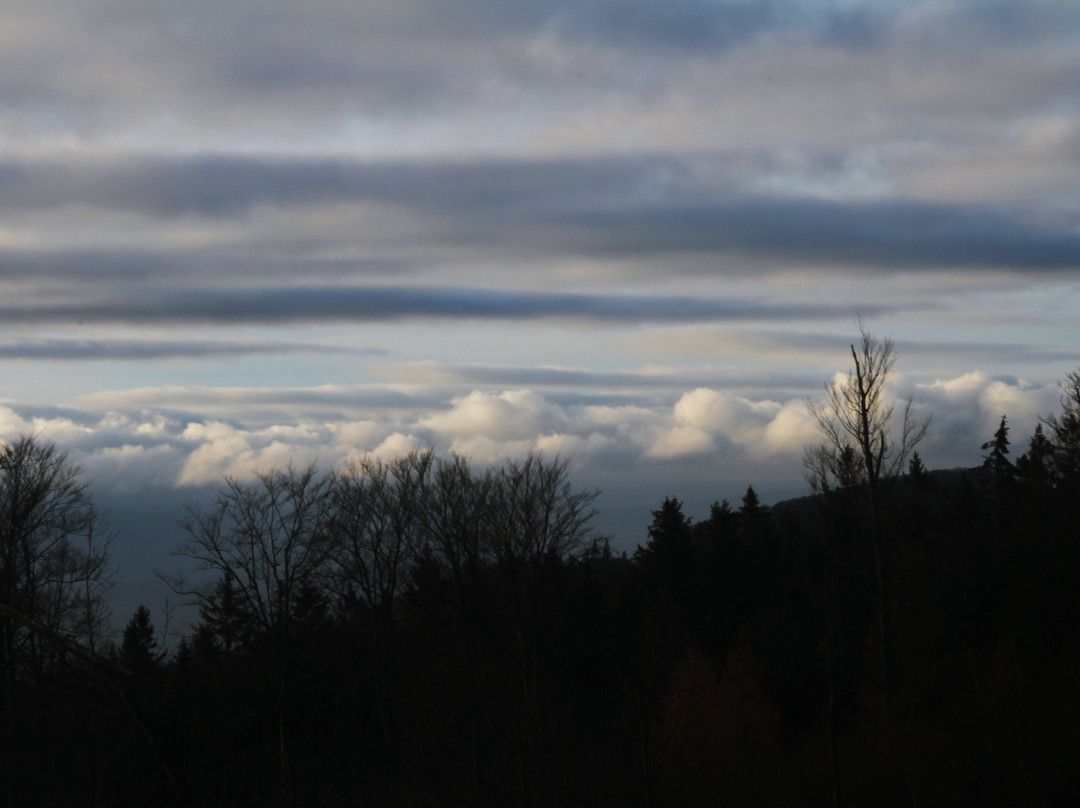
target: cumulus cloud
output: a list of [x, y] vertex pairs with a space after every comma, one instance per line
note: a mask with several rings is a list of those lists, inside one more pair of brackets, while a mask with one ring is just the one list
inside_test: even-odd
[[780, 409], [780, 404], [770, 401], [754, 402], [742, 397], [714, 390], [699, 388], [683, 396], [675, 406], [674, 415], [676, 420], [701, 429], [722, 432], [739, 443], [748, 443], [759, 439], [762, 431]]
[[713, 436], [707, 431], [695, 426], [683, 424], [675, 424], [662, 432], [648, 449], [648, 455], [659, 458], [668, 458], [707, 454], [717, 448]]
[[437, 433], [460, 439], [479, 436], [499, 441], [520, 440], [551, 432], [559, 432], [567, 419], [561, 411], [537, 393], [524, 390], [517, 390], [494, 394], [478, 391], [454, 400], [450, 410], [421, 419], [419, 424]]
[[959, 458], [970, 457], [972, 452], [993, 436], [1002, 416], [1007, 416], [1011, 427], [1011, 439], [1016, 455], [1023, 451], [1040, 418], [1059, 409], [1059, 392], [1056, 386], [1034, 384], [1011, 377], [996, 377], [981, 371], [975, 371], [953, 378], [939, 379], [915, 389], [925, 411], [933, 412], [933, 425], [927, 439], [932, 449], [959, 466]]
[[[744, 468], [770, 468], [769, 474], [800, 479], [802, 447], [818, 439], [816, 426], [802, 398], [754, 399], [722, 390], [697, 387], [667, 404], [614, 406], [561, 404], [533, 390], [473, 391], [438, 404], [379, 418], [310, 419], [302, 407], [286, 419], [270, 422], [226, 420], [189, 413], [182, 417], [153, 407], [125, 410], [55, 410], [36, 415], [0, 405], [0, 440], [31, 432], [58, 443], [105, 488], [130, 489], [148, 485], [202, 485], [229, 475], [243, 478], [266, 467], [317, 462], [327, 469], [364, 456], [391, 457], [420, 447], [465, 454], [482, 464], [537, 451], [569, 457], [583, 471], [624, 473], [631, 467], [648, 476], [651, 464], [713, 461], [716, 478], [739, 480]], [[1039, 417], [1057, 410], [1057, 388], [975, 372], [922, 384], [899, 377], [889, 394], [900, 408], [907, 393], [913, 394], [917, 417], [933, 417], [930, 432], [920, 452], [930, 466], [976, 465], [980, 459], [979, 446], [992, 435], [1002, 414], [1009, 416], [1016, 454], [1022, 451]]]
[[810, 414], [803, 401], [788, 401], [780, 407], [763, 431], [760, 452], [764, 454], [791, 453], [801, 453], [804, 447], [820, 439], [816, 423]]

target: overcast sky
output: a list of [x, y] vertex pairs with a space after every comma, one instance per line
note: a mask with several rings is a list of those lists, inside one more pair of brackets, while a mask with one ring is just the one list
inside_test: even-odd
[[898, 346], [895, 392], [935, 419], [921, 453], [931, 466], [976, 465], [1002, 414], [1009, 415], [1017, 454], [1058, 397], [1057, 384], [1080, 360], [1080, 5], [1066, 0], [815, 2], [811, 0], [426, 0], [214, 0], [0, 0], [0, 438], [35, 431], [65, 447], [101, 491], [190, 486], [292, 459], [332, 466], [349, 457], [431, 445], [485, 462], [537, 449], [571, 458], [581, 483], [617, 491], [639, 486], [660, 500], [689, 486], [801, 485], [803, 445], [815, 437], [804, 405], [833, 373], [846, 370], [857, 317]]

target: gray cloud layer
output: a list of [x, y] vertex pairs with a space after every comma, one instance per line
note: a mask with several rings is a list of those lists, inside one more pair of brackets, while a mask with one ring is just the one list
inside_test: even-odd
[[[360, 255], [371, 242], [405, 255], [418, 241], [444, 250], [432, 257], [412, 259], [415, 265], [437, 265], [464, 249], [473, 256], [572, 255], [655, 257], [683, 253], [785, 264], [901, 269], [987, 267], [1019, 270], [1076, 270], [1080, 264], [1080, 234], [1072, 217], [1052, 217], [1018, 205], [882, 199], [833, 200], [792, 194], [751, 192], [717, 168], [721, 157], [642, 156], [625, 159], [443, 162], [359, 162], [347, 159], [278, 159], [214, 155], [175, 159], [0, 165], [0, 206], [13, 214], [91, 205], [95, 212], [117, 211], [179, 225], [189, 216], [238, 222], [225, 243], [198, 248], [179, 246], [159, 255], [145, 248], [0, 252], [0, 271], [6, 277], [83, 272], [133, 278], [225, 267], [254, 271], [260, 266], [320, 271], [334, 248], [351, 248]], [[303, 212], [308, 206], [373, 204], [390, 221], [397, 219], [404, 229], [395, 237], [345, 208], [341, 215], [354, 226], [305, 236], [270, 235], [276, 250], [266, 250], [267, 235], [241, 221], [258, 207]], [[404, 267], [404, 260], [348, 261], [329, 259], [336, 272]], [[818, 157], [827, 171], [833, 156]]]
[[[774, 304], [735, 300], [644, 296], [514, 292], [464, 288], [338, 287], [298, 287], [240, 290], [200, 289], [159, 287], [151, 290], [121, 290], [102, 300], [84, 300], [68, 303], [29, 302], [20, 306], [0, 305], [0, 320], [8, 322], [106, 323], [113, 322], [156, 324], [203, 322], [221, 324], [329, 321], [373, 322], [410, 318], [433, 319], [491, 319], [530, 320], [565, 318], [619, 323], [825, 319], [853, 315], [853, 307], [822, 304]], [[889, 307], [868, 305], [865, 311], [878, 314]]]
[[[40, 361], [103, 360], [127, 360], [148, 361], [153, 360], [234, 358], [246, 356], [303, 353], [341, 353], [343, 349], [316, 344], [271, 342], [110, 340], [81, 339], [40, 339], [8, 342], [0, 342], [0, 359], [11, 359]], [[386, 352], [376, 349], [354, 351], [375, 356]]]

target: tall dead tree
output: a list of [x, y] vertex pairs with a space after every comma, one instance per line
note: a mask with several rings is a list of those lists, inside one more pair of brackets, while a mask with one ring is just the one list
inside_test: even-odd
[[915, 418], [912, 397], [907, 397], [899, 413], [888, 388], [896, 357], [893, 340], [876, 338], [860, 321], [860, 341], [850, 346], [852, 366], [847, 374], [837, 376], [825, 385], [826, 397], [824, 403], [809, 401], [808, 407], [816, 422], [823, 441], [807, 447], [804, 457], [807, 479], [815, 493], [826, 494], [838, 488], [847, 489], [861, 494], [866, 520], [865, 532], [872, 556], [873, 578], [871, 587], [876, 623], [884, 726], [888, 729], [892, 707], [892, 637], [888, 586], [885, 515], [891, 483], [902, 475], [911, 453], [927, 432], [929, 421]]

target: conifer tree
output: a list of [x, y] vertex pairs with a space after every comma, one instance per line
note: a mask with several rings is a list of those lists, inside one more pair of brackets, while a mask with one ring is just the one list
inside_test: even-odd
[[1003, 415], [992, 440], [981, 444], [981, 450], [985, 452], [982, 468], [991, 470], [996, 486], [1003, 485], [1006, 481], [1016, 478], [1016, 468], [1008, 458], [1009, 448], [1007, 416]]
[[1052, 487], [1055, 473], [1053, 464], [1054, 446], [1045, 435], [1041, 422], [1036, 427], [1035, 431], [1030, 440], [1028, 450], [1018, 458], [1016, 466], [1020, 479], [1028, 490], [1044, 490]]
[[121, 660], [134, 671], [146, 670], [156, 665], [164, 656], [158, 651], [158, 644], [148, 608], [144, 605], [139, 605], [124, 630], [120, 654]]
[[691, 560], [691, 520], [684, 515], [682, 508], [682, 502], [675, 497], [666, 497], [659, 509], [652, 511], [653, 520], [648, 529], [649, 540], [645, 546], [639, 545], [634, 555], [635, 560], [666, 578], [689, 564]]
[[924, 464], [918, 451], [914, 451], [908, 464], [907, 477], [908, 483], [917, 489], [924, 488], [928, 486], [932, 479], [929, 471]]

